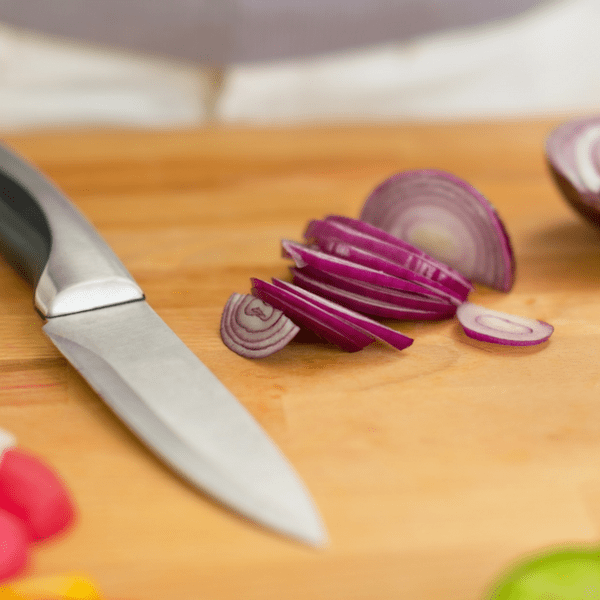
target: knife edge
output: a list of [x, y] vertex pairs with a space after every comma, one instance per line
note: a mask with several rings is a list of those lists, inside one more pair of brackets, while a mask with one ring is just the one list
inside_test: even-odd
[[[181, 341], [144, 300], [50, 319], [43, 328], [44, 332], [122, 421], [180, 475], [209, 495], [255, 521], [289, 536], [317, 546], [325, 545], [327, 538], [324, 526], [308, 492], [291, 465], [250, 414]], [[148, 379], [148, 371], [155, 374]]]

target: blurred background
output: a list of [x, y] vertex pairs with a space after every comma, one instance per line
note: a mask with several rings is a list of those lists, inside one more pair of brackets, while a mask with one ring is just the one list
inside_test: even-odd
[[130, 126], [153, 127], [194, 126], [208, 123], [272, 125], [327, 122], [385, 122], [403, 120], [485, 119], [597, 112], [600, 106], [600, 2], [594, 0], [294, 0], [0, 0], [0, 129], [7, 131], [56, 126]]

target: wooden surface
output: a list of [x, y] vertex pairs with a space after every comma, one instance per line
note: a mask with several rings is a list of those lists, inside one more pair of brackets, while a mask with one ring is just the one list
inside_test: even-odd
[[[600, 531], [600, 421], [597, 410], [600, 387], [600, 237], [568, 208], [550, 180], [543, 159], [543, 141], [555, 122], [463, 125], [371, 127], [294, 130], [203, 130], [187, 132], [60, 132], [5, 136], [5, 141], [43, 169], [92, 220], [141, 285], [154, 308], [256, 416], [300, 472], [322, 512], [332, 540], [326, 549], [314, 550], [259, 530], [182, 485], [125, 429], [44, 337], [28, 286], [0, 261], [0, 426], [17, 434], [20, 444], [51, 461], [67, 481], [79, 506], [79, 522], [66, 536], [34, 548], [30, 575], [80, 571], [95, 579], [106, 597], [145, 600], [398, 600], [477, 600], [501, 570], [525, 555], [556, 544], [597, 542]], [[299, 239], [306, 220], [334, 213], [356, 216], [371, 189], [391, 173], [420, 166], [447, 169], [471, 182], [495, 204], [512, 236], [518, 267], [517, 284], [509, 295], [478, 289], [471, 300], [502, 310], [545, 320], [556, 326], [550, 343], [528, 349], [495, 347], [467, 340], [453, 320], [439, 323], [398, 323], [393, 326], [416, 339], [402, 354], [378, 344], [351, 355], [326, 345], [296, 342], [268, 359], [251, 362], [228, 351], [217, 333], [221, 309], [231, 292], [249, 292], [249, 277], [286, 276], [288, 263], [280, 257], [279, 238]]]

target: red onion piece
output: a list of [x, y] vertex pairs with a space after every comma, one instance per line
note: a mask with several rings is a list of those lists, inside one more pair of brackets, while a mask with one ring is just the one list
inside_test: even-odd
[[442, 304], [435, 309], [426, 309], [399, 305], [376, 299], [368, 295], [349, 291], [341, 288], [334, 284], [326, 282], [322, 279], [313, 276], [304, 269], [294, 268], [293, 273], [293, 283], [302, 288], [357, 312], [384, 318], [407, 320], [439, 320], [453, 316], [456, 311], [456, 306], [452, 304]]
[[272, 284], [256, 278], [252, 278], [252, 294], [283, 312], [297, 323], [312, 331], [320, 337], [336, 345], [345, 351], [352, 352], [359, 351], [374, 341], [373, 337], [369, 335], [314, 303], [301, 298], [287, 290], [283, 290]]
[[294, 278], [301, 275], [308, 279], [315, 280], [335, 287], [342, 291], [347, 291], [371, 299], [391, 304], [395, 306], [407, 308], [415, 308], [421, 310], [426, 310], [453, 315], [456, 311], [456, 304], [446, 299], [408, 292], [404, 292], [369, 283], [359, 280], [306, 266], [302, 268], [294, 267], [289, 268]]
[[281, 280], [273, 279], [273, 284], [277, 287], [311, 303], [315, 306], [348, 323], [372, 337], [385, 342], [400, 350], [407, 348], [413, 343], [412, 339], [399, 332], [373, 320], [355, 311], [345, 308], [318, 295]]
[[[307, 243], [315, 245], [324, 251], [329, 252], [329, 248], [337, 242], [346, 243], [353, 247], [377, 256], [387, 262], [381, 264], [381, 270], [402, 276], [408, 275], [416, 281], [426, 284], [431, 281], [455, 292], [458, 299], [464, 300], [473, 289], [472, 284], [459, 273], [406, 243], [396, 243], [398, 240], [386, 232], [376, 227], [358, 220], [331, 215], [323, 220], [313, 220], [309, 222], [304, 234]], [[388, 263], [393, 263], [396, 267], [390, 271], [385, 268]]]
[[241, 356], [248, 358], [262, 358], [268, 356], [281, 349], [298, 333], [299, 329], [286, 315], [258, 298], [251, 295], [243, 295], [234, 292], [229, 298], [223, 310], [221, 321], [221, 337], [226, 346]]
[[442, 298], [453, 301], [457, 304], [460, 303], [452, 293], [429, 286], [425, 286], [417, 282], [397, 277], [373, 268], [362, 265], [288, 240], [282, 240], [282, 247], [285, 255], [292, 259], [299, 268], [310, 266], [314, 268], [352, 278], [397, 290], [410, 292], [428, 296]]
[[454, 299], [459, 303], [465, 300], [466, 297], [453, 291], [441, 284], [421, 276], [414, 272], [384, 258], [372, 253], [353, 246], [341, 241], [329, 238], [320, 249], [328, 254], [349, 260], [355, 264], [364, 266], [368, 268], [419, 284], [424, 288], [442, 297]]
[[566, 199], [581, 215], [596, 226], [600, 226], [600, 116], [596, 116], [568, 121], [560, 126], [551, 133], [546, 142], [546, 155], [553, 178]]
[[400, 173], [391, 177], [374, 189], [365, 202], [360, 219], [384, 230], [398, 238], [421, 249], [429, 255], [459, 271], [467, 278], [501, 291], [509, 291], [513, 286], [515, 265], [514, 256], [507, 232], [497, 212], [487, 199], [468, 183], [444, 171], [425, 169]]
[[488, 309], [465, 301], [457, 310], [457, 316], [467, 336], [480, 341], [513, 346], [528, 346], [542, 343], [550, 337], [554, 330], [552, 326], [545, 322]]

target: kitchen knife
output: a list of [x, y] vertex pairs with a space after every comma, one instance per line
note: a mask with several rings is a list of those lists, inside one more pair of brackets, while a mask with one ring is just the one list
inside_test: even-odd
[[50, 181], [10, 150], [0, 145], [0, 250], [6, 258], [34, 287], [34, 305], [46, 321], [43, 330], [60, 351], [131, 430], [175, 471], [204, 492], [241, 514], [280, 533], [314, 545], [322, 545], [326, 539], [324, 527], [310, 496], [290, 464], [250, 414], [147, 304], [142, 291], [116, 256], [92, 226]]

